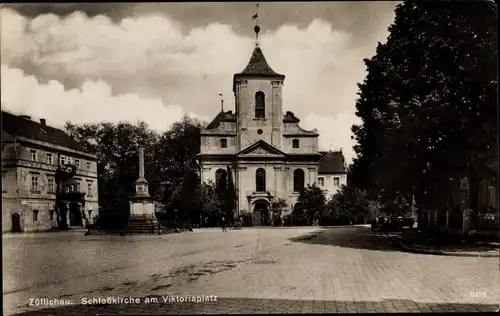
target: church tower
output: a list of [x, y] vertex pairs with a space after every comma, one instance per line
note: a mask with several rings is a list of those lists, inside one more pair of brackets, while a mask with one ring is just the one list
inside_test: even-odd
[[235, 106], [237, 122], [237, 153], [257, 141], [262, 140], [279, 149], [282, 147], [283, 120], [282, 89], [285, 77], [284, 75], [276, 73], [268, 64], [258, 43], [258, 34], [260, 29], [258, 22], [254, 29], [256, 36], [256, 44], [249, 62], [242, 72], [235, 74], [233, 78], [233, 90], [235, 97]]

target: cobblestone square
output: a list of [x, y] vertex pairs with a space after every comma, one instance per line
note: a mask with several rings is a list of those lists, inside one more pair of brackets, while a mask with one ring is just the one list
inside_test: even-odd
[[[160, 314], [243, 313], [317, 313], [414, 312], [495, 311], [500, 301], [498, 267], [498, 258], [445, 257], [401, 252], [383, 235], [371, 232], [366, 226], [330, 228], [251, 228], [223, 233], [215, 229], [202, 229], [189, 233], [154, 236], [86, 236], [73, 232], [31, 235], [8, 235], [3, 237], [4, 249], [4, 315], [33, 315]], [[83, 299], [109, 298], [137, 298], [141, 303], [83, 305]], [[163, 296], [217, 296], [217, 301], [191, 302], [164, 302]], [[69, 306], [51, 306], [42, 300], [38, 306], [29, 300], [38, 298], [68, 300]]]

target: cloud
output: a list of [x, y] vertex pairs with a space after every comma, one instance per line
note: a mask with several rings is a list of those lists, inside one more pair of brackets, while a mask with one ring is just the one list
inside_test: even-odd
[[21, 69], [12, 69], [2, 64], [1, 73], [2, 110], [19, 114], [28, 114], [34, 117], [47, 119], [51, 125], [61, 126], [68, 121], [75, 123], [114, 122], [128, 121], [133, 123], [139, 120], [147, 122], [149, 126], [158, 131], [164, 131], [186, 114], [191, 117], [201, 119], [205, 118], [193, 113], [186, 113], [180, 105], [171, 105], [167, 106], [159, 99], [145, 99], [133, 94], [124, 94], [112, 97], [111, 88], [105, 81], [85, 81], [79, 89], [66, 90], [60, 82], [52, 80], [45, 84], [40, 83], [34, 76], [26, 76]]
[[343, 112], [335, 117], [327, 116], [322, 116], [312, 112], [301, 121], [303, 127], [310, 129], [316, 128], [320, 131], [319, 146], [321, 150], [335, 150], [333, 151], [342, 150], [349, 164], [352, 162], [352, 158], [356, 155], [352, 147], [353, 146], [353, 142], [350, 131], [353, 124], [360, 124], [361, 120], [353, 113], [347, 112]]
[[[111, 121], [144, 119], [152, 126], [163, 129], [184, 113], [205, 117], [213, 117], [219, 110], [218, 92], [224, 91], [226, 108], [234, 107], [232, 92], [232, 75], [242, 70], [248, 61], [254, 45], [254, 38], [236, 34], [231, 26], [215, 22], [183, 32], [181, 23], [160, 15], [131, 16], [115, 23], [105, 16], [88, 17], [83, 12], [75, 12], [65, 17], [47, 14], [28, 19], [9, 9], [1, 9], [2, 95], [7, 88], [9, 97], [1, 96], [6, 107], [32, 111], [45, 115], [49, 120], [98, 121], [106, 119]], [[328, 125], [344, 119], [352, 122], [357, 85], [364, 79], [365, 71], [362, 59], [374, 54], [377, 41], [387, 38], [387, 27], [393, 17], [389, 14], [373, 28], [373, 43], [361, 46], [354, 41], [351, 33], [333, 29], [329, 22], [319, 19], [313, 20], [305, 29], [292, 25], [284, 25], [274, 31], [266, 31], [264, 27], [260, 35], [260, 45], [269, 63], [274, 70], [285, 75], [283, 111], [291, 110], [310, 127], [318, 127], [322, 149], [328, 149], [331, 138], [343, 144], [334, 143], [334, 147], [352, 147], [350, 126], [344, 124]], [[4, 85], [4, 72], [11, 81]], [[20, 93], [34, 89], [35, 93]], [[338, 126], [333, 132], [330, 126]]]

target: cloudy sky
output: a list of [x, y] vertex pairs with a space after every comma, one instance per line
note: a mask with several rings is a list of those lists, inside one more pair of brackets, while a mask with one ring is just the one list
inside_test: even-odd
[[[220, 109], [219, 93], [223, 91], [225, 108], [234, 110], [234, 97], [232, 91], [232, 75], [245, 68], [255, 44], [254, 23], [250, 18], [255, 12], [255, 3], [117, 3], [113, 4], [42, 4], [4, 5], [0, 6], [1, 52], [1, 109], [20, 114], [29, 114], [34, 118], [46, 118], [49, 124], [60, 126], [66, 122], [81, 123], [131, 121], [143, 120], [158, 131], [163, 131], [184, 115], [210, 120]], [[350, 161], [353, 155], [350, 126], [357, 122], [354, 112], [357, 86], [366, 75], [363, 59], [374, 55], [377, 42], [384, 42], [388, 34], [387, 29], [394, 19], [394, 10], [398, 2], [360, 2], [261, 3], [259, 7], [260, 45], [271, 67], [286, 76], [284, 88], [284, 111], [293, 111], [301, 120], [301, 127], [309, 129], [318, 128], [320, 135], [320, 150], [342, 149]]]

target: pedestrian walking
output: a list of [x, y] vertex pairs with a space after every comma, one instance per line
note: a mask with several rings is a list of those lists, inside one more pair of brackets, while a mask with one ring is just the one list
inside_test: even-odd
[[85, 235], [89, 235], [91, 234], [91, 230], [92, 220], [88, 218], [85, 218], [85, 222], [87, 230], [87, 233], [86, 231]]
[[225, 217], [223, 217], [221, 218], [222, 226], [222, 230], [223, 232], [227, 232], [226, 226]]

